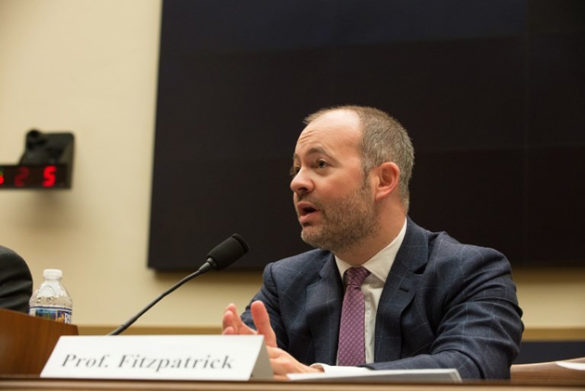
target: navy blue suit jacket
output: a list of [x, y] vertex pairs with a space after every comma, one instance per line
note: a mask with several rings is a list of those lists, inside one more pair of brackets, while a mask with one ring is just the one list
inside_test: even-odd
[[[456, 368], [463, 378], [508, 378], [510, 365], [517, 354], [523, 328], [509, 261], [500, 253], [491, 249], [461, 244], [445, 233], [434, 233], [423, 229], [408, 218], [406, 234], [387, 279], [378, 306], [375, 330], [375, 362], [365, 366], [378, 369]], [[262, 288], [252, 300], [261, 300], [266, 305], [279, 347], [287, 351], [302, 363], [309, 364], [317, 362], [335, 365], [339, 325], [344, 288], [333, 256], [329, 251], [314, 250], [269, 264], [264, 269]], [[248, 325], [253, 326], [249, 306], [241, 316]]]

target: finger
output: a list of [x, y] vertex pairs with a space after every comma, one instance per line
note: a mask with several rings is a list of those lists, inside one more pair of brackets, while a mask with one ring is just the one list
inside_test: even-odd
[[237, 314], [235, 305], [231, 304], [226, 307], [224, 314], [222, 318], [222, 326], [224, 331], [228, 328], [232, 328], [234, 333], [237, 332]]
[[226, 335], [231, 335], [235, 334], [240, 335], [255, 335], [258, 333], [256, 331], [246, 325], [242, 320], [239, 314], [238, 314], [236, 306], [233, 303], [227, 306], [222, 319], [222, 325], [223, 329], [222, 333]]
[[277, 347], [276, 337], [273, 329], [270, 323], [270, 318], [263, 302], [259, 301], [254, 301], [251, 305], [251, 311], [252, 317], [258, 333], [263, 335], [265, 340], [266, 345], [272, 347]]
[[225, 311], [230, 311], [236, 314], [237, 312], [237, 308], [235, 304], [234, 303], [230, 303], [229, 305], [228, 303], [228, 307], [227, 305]]
[[230, 311], [226, 311], [223, 316], [222, 321], [222, 334], [226, 335], [237, 334], [236, 328], [235, 328], [233, 320], [233, 313]]
[[232, 327], [224, 327], [222, 331], [222, 334], [225, 335], [233, 335], [237, 334], [234, 328]]
[[245, 326], [240, 317], [234, 304], [231, 304], [227, 306], [222, 319], [222, 324], [224, 331], [227, 329], [231, 329], [231, 333], [235, 334], [239, 334], [241, 328]]

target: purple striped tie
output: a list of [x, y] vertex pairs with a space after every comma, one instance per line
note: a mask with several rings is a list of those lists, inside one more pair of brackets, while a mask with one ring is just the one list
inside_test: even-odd
[[345, 272], [345, 282], [346, 286], [342, 309], [338, 345], [338, 365], [349, 366], [361, 365], [365, 363], [365, 349], [364, 326], [365, 309], [364, 298], [361, 288], [362, 283], [366, 277], [370, 274], [368, 270], [362, 267], [352, 267]]

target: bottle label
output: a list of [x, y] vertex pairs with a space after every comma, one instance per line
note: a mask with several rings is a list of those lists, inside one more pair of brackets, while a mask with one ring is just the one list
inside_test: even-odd
[[72, 310], [70, 308], [60, 307], [31, 307], [30, 312], [34, 316], [61, 322], [66, 323], [71, 323]]

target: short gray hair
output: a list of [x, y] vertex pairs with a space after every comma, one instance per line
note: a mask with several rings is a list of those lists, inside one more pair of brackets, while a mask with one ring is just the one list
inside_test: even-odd
[[402, 201], [407, 211], [409, 207], [409, 184], [414, 163], [414, 150], [411, 140], [403, 126], [395, 119], [381, 110], [371, 107], [351, 105], [344, 105], [320, 110], [306, 117], [304, 123], [308, 124], [325, 113], [338, 110], [348, 110], [357, 114], [362, 125], [362, 140], [361, 144], [362, 164], [365, 175], [373, 168], [385, 162], [393, 162], [400, 168], [399, 189]]

